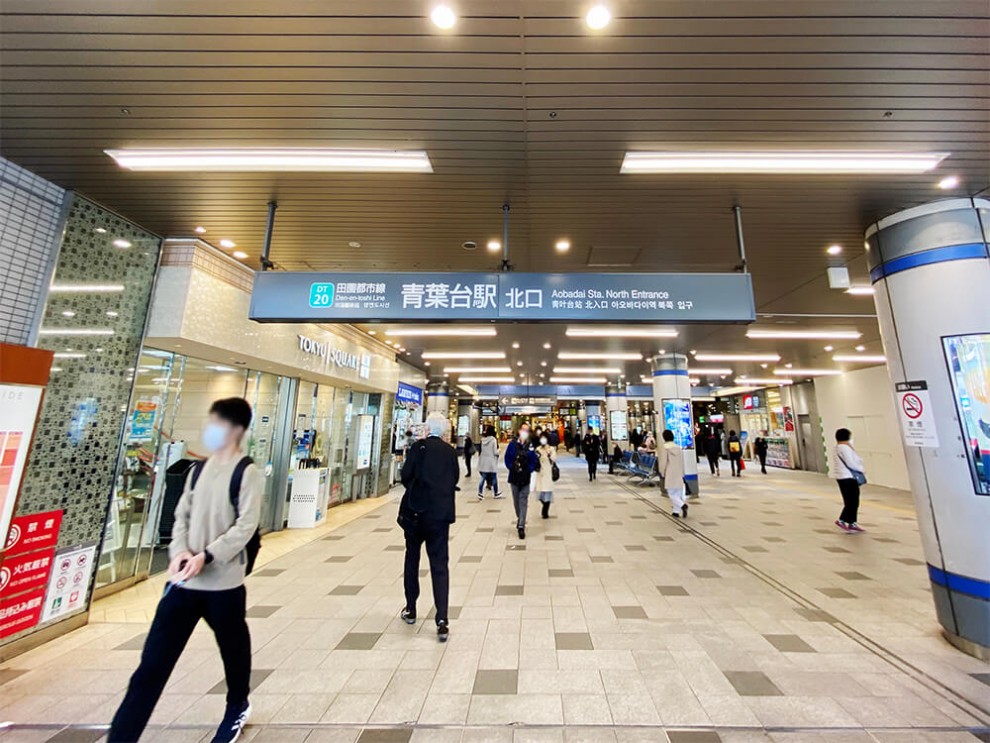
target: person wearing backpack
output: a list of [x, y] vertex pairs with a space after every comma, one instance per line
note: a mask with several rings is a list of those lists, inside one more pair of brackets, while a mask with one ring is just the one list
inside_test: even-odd
[[514, 440], [507, 445], [504, 462], [509, 472], [508, 477], [513, 498], [513, 504], [517, 519], [517, 531], [520, 539], [525, 539], [525, 530], [531, 481], [532, 475], [539, 467], [539, 461], [530, 441], [530, 430], [528, 424], [523, 423], [520, 427]]
[[728, 440], [728, 448], [731, 470], [731, 475], [735, 477], [741, 477], [742, 463], [742, 444], [740, 438], [734, 430], [730, 430]]
[[547, 433], [543, 433], [539, 441], [539, 445], [536, 451], [539, 463], [535, 485], [539, 500], [542, 505], [542, 519], [548, 519], [550, 506], [553, 499], [553, 484], [559, 477], [559, 470], [556, 463], [556, 448], [551, 444]]
[[841, 428], [836, 431], [835, 463], [832, 469], [832, 475], [836, 479], [843, 501], [843, 508], [835, 524], [846, 533], [865, 533], [864, 529], [857, 524], [861, 485], [866, 485], [865, 467], [861, 458], [852, 446], [852, 435], [849, 429]]
[[213, 743], [231, 743], [239, 737], [251, 713], [249, 694], [251, 667], [251, 641], [246, 619], [246, 593], [244, 582], [249, 563], [249, 542], [255, 555], [259, 543], [258, 530], [263, 493], [263, 478], [249, 458], [242, 456], [241, 443], [253, 417], [249, 403], [240, 397], [214, 401], [203, 434], [203, 445], [210, 455], [206, 462], [192, 467], [176, 509], [170, 552], [169, 578], [144, 645], [139, 666], [130, 679], [127, 692], [111, 723], [107, 743], [132, 743], [139, 740], [181, 654], [200, 619], [205, 619], [216, 637], [224, 667], [227, 690], [225, 715], [212, 739]]

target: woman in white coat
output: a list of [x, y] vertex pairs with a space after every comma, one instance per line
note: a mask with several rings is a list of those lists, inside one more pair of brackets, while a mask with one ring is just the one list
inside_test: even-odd
[[538, 497], [542, 505], [542, 519], [549, 519], [549, 510], [553, 497], [553, 466], [555, 462], [556, 448], [550, 445], [547, 434], [543, 433], [539, 441], [539, 445], [536, 451], [539, 459], [539, 469], [535, 474]]
[[480, 475], [478, 494], [478, 499], [483, 501], [486, 484], [494, 490], [494, 496], [497, 500], [503, 497], [499, 489], [497, 478], [497, 471], [499, 455], [499, 449], [494, 427], [489, 425], [485, 430], [480, 446], [480, 451], [478, 463], [478, 471]]

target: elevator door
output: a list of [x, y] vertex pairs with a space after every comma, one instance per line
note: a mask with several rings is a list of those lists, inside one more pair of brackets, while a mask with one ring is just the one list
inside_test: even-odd
[[800, 437], [800, 453], [803, 470], [821, 473], [825, 471], [821, 446], [814, 435], [814, 431], [809, 414], [798, 414]]

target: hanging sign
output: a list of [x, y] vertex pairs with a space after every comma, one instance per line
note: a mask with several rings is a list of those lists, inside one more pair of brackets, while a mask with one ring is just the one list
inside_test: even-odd
[[249, 317], [258, 322], [421, 322], [425, 321], [468, 322], [507, 320], [657, 323], [724, 322], [748, 323], [756, 320], [751, 278], [748, 274], [695, 273], [681, 274], [620, 273], [612, 274], [588, 273], [555, 274], [533, 273], [340, 273], [267, 271], [256, 273]]
[[905, 444], [914, 447], [937, 448], [939, 445], [927, 382], [923, 380], [895, 384], [896, 390], [899, 416]]

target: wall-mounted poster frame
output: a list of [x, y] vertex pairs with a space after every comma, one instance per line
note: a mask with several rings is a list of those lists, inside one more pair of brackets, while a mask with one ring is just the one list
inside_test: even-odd
[[975, 492], [979, 495], [990, 495], [990, 333], [944, 336], [942, 340], [955, 405], [963, 439], [966, 456]]

